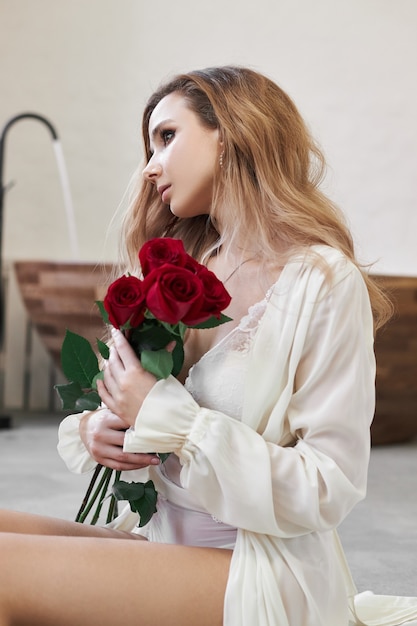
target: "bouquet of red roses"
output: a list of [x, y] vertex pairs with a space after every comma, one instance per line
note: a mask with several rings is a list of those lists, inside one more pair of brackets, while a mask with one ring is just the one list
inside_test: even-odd
[[[122, 276], [110, 285], [104, 300], [97, 303], [104, 322], [122, 330], [145, 369], [160, 379], [180, 373], [184, 359], [184, 337], [187, 328], [210, 328], [231, 320], [221, 312], [229, 305], [231, 298], [221, 281], [209, 270], [186, 253], [182, 241], [170, 238], [156, 238], [145, 243], [139, 252], [139, 259], [142, 271], [142, 279], [129, 275]], [[102, 376], [96, 354], [88, 341], [79, 335], [67, 330], [62, 348], [61, 359], [63, 372], [70, 382], [55, 387], [61, 399], [63, 409], [76, 411], [93, 410], [100, 406], [101, 401], [96, 389], [96, 379]], [[107, 521], [111, 521], [117, 513], [116, 500], [129, 500], [131, 508], [140, 514], [140, 527], [149, 521], [156, 509], [156, 492], [152, 482], [142, 483], [127, 483], [119, 480], [121, 472], [116, 472]], [[98, 504], [92, 523], [96, 523], [108, 490], [113, 470], [98, 466], [76, 519], [83, 523], [96, 500]], [[98, 350], [104, 359], [108, 359], [109, 351], [107, 344], [97, 339]], [[173, 352], [169, 352], [164, 348], [172, 341], [176, 341]], [[92, 491], [103, 468], [102, 476], [94, 492]]]

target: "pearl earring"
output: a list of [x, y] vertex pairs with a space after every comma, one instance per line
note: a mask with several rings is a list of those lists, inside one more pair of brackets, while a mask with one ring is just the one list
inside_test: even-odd
[[224, 155], [223, 151], [222, 151], [219, 157], [219, 164], [220, 168], [223, 168], [223, 153]]

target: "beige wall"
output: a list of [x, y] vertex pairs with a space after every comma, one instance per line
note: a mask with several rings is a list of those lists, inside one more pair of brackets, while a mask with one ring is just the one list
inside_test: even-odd
[[[18, 113], [30, 110], [49, 117], [61, 138], [71, 184], [81, 259], [102, 261], [115, 259], [117, 221], [108, 237], [108, 227], [140, 157], [140, 113], [146, 97], [159, 81], [177, 71], [217, 64], [247, 64], [270, 75], [292, 95], [326, 152], [331, 170], [324, 186], [345, 210], [352, 227], [361, 260], [376, 263], [376, 272], [417, 274], [417, 173], [417, 69], [417, 2], [411, 0], [260, 0], [254, 3], [240, 0], [213, 0], [208, 4], [187, 0], [150, 2], [129, 0], [0, 0], [0, 125]], [[61, 192], [49, 135], [39, 123], [26, 121], [15, 125], [7, 136], [5, 176], [17, 184], [5, 197], [4, 262], [25, 258], [68, 259], [71, 255]], [[20, 392], [17, 388], [10, 396], [10, 403], [16, 403]], [[13, 329], [8, 327], [9, 346], [13, 344]]]

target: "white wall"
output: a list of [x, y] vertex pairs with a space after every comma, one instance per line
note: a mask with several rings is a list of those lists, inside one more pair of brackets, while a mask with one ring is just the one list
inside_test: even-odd
[[[241, 0], [214, 0], [205, 4], [189, 0], [146, 2], [139, 0], [0, 0], [0, 124], [20, 111], [33, 110], [49, 117], [57, 128], [62, 141], [72, 187], [82, 259], [115, 258], [114, 236], [103, 248], [107, 227], [138, 161], [140, 112], [145, 98], [161, 79], [179, 70], [225, 63], [247, 64], [270, 75], [292, 95], [327, 154], [332, 173], [326, 186], [348, 215], [364, 260], [380, 260], [376, 269], [393, 273], [416, 273], [417, 123], [417, 2], [411, 0], [260, 0], [252, 4]], [[48, 133], [35, 122], [20, 122], [9, 132], [6, 150], [6, 175], [18, 183], [6, 196], [5, 258], [69, 258], [70, 252], [60, 189]]]
[[[208, 4], [187, 0], [148, 2], [139, 0], [0, 0], [0, 124], [21, 111], [32, 110], [48, 117], [57, 128], [64, 148], [74, 201], [81, 259], [102, 261], [116, 258], [116, 231], [107, 236], [108, 226], [140, 157], [140, 115], [146, 97], [161, 80], [178, 71], [219, 64], [246, 64], [269, 75], [291, 94], [324, 149], [331, 167], [324, 187], [344, 209], [351, 225], [362, 262], [375, 262], [374, 271], [395, 274], [417, 274], [417, 112], [417, 3], [413, 0], [261, 0], [212, 0]], [[18, 184], [5, 196], [4, 261], [26, 258], [67, 259], [71, 254], [60, 187], [48, 133], [39, 123], [28, 121], [17, 123], [7, 135], [5, 176]]]
[[[143, 61], [138, 58], [136, 7], [134, 2], [110, 2], [106, 0], [0, 0], [0, 68], [1, 82], [0, 117], [4, 122], [11, 116], [28, 110], [38, 112], [50, 119], [56, 127], [62, 143], [70, 178], [82, 259], [100, 260], [115, 257], [114, 245], [103, 246], [108, 225], [128, 182], [137, 157], [138, 112], [141, 106], [136, 77]], [[4, 253], [6, 258], [45, 258], [62, 259], [71, 257], [62, 198], [49, 133], [41, 124], [31, 121], [20, 121], [7, 134], [6, 159], [7, 179], [17, 180], [17, 185], [6, 196]]]

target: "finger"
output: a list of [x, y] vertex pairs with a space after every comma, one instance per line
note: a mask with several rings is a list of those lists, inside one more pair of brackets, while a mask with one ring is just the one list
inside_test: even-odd
[[136, 355], [134, 351], [120, 330], [114, 328], [113, 327], [111, 331], [115, 347], [117, 351], [119, 357], [124, 367], [135, 366], [141, 367], [139, 360]]
[[120, 432], [127, 430], [128, 426], [119, 416], [108, 409], [102, 411], [106, 414], [100, 419], [107, 430], [113, 433], [118, 433], [120, 437], [124, 437], [124, 432]]
[[[119, 471], [129, 471], [142, 469], [150, 465], [151, 464], [145, 462], [136, 460], [132, 461], [116, 460], [112, 457], [104, 458], [98, 462], [106, 467]], [[153, 462], [151, 465], [157, 464], [161, 463], [157, 458], [154, 464]]]
[[150, 465], [159, 465], [161, 462], [158, 456], [154, 454], [132, 453], [124, 453], [124, 461], [129, 464], [136, 467], [146, 467]]
[[112, 446], [116, 446], [120, 448], [123, 448], [126, 427], [122, 430], [114, 430], [114, 429], [106, 431], [100, 436], [100, 440], [104, 443]]
[[98, 378], [97, 383], [97, 391], [102, 401], [108, 408], [114, 412], [115, 408], [115, 403], [111, 394], [108, 390], [106, 385], [104, 381]]
[[126, 428], [122, 430], [107, 429], [98, 431], [91, 434], [89, 440], [89, 446], [96, 446], [96, 451], [98, 451], [100, 447], [107, 446], [123, 448]]
[[[121, 383], [126, 371], [121, 361], [115, 353], [112, 357], [112, 362], [108, 364], [107, 368], [104, 370], [103, 383], [108, 394], [115, 400], [120, 389]], [[115, 411], [115, 407], [114, 403], [110, 406], [103, 400], [110, 409], [120, 417], [119, 413]]]
[[116, 379], [120, 377], [125, 370], [125, 367], [116, 347], [115, 345], [110, 347], [109, 355], [104, 372], [110, 372]]
[[113, 368], [109, 365], [104, 371], [104, 375], [102, 379], [101, 380], [104, 384], [108, 392], [108, 393], [113, 394], [112, 393], [117, 386], [117, 381], [115, 373], [116, 366], [115, 368]]
[[123, 452], [123, 449], [118, 446], [108, 446], [102, 450], [101, 458], [99, 462], [107, 467], [111, 467], [118, 470], [126, 470], [141, 469], [150, 465], [156, 466], [160, 464], [160, 460], [156, 454], [145, 454], [127, 453]]
[[177, 342], [174, 340], [167, 344], [166, 348], [165, 348], [167, 352], [172, 353], [175, 348]]

